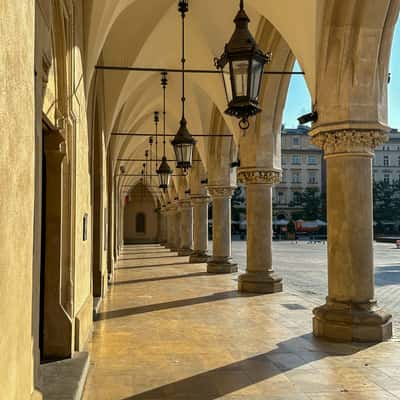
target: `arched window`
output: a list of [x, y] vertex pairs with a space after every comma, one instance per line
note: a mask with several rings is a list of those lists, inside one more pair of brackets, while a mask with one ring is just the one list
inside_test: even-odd
[[136, 216], [136, 232], [138, 233], [142, 233], [144, 234], [146, 230], [146, 218], [144, 213], [137, 213]]

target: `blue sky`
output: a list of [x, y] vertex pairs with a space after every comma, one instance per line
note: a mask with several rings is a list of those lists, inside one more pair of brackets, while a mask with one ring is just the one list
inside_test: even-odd
[[[283, 122], [287, 128], [292, 128], [297, 127], [298, 123], [297, 118], [302, 115], [311, 111], [311, 101], [309, 93], [303, 77], [299, 76], [293, 76], [290, 84], [288, 96], [283, 118]], [[400, 22], [398, 22], [396, 28], [393, 43], [391, 60], [390, 64], [391, 80], [389, 87], [389, 125], [394, 128], [400, 129]], [[298, 64], [296, 62], [294, 69], [296, 72], [301, 70]]]

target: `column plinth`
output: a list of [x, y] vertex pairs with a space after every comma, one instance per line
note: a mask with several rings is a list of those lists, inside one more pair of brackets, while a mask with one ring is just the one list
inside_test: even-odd
[[247, 201], [247, 256], [246, 273], [239, 276], [238, 287], [239, 291], [253, 293], [272, 293], [281, 292], [283, 288], [282, 282], [282, 278], [275, 273], [272, 267], [272, 235], [273, 231], [272, 220], [272, 186], [280, 181], [280, 172], [272, 170], [263, 170], [251, 168], [241, 168], [238, 173], [238, 180], [246, 185]]
[[191, 200], [193, 208], [193, 232], [194, 240], [193, 251], [190, 257], [190, 263], [206, 263], [209, 259], [209, 255], [207, 254], [208, 248], [208, 209], [209, 197], [205, 195], [192, 195]]
[[178, 256], [190, 256], [193, 251], [193, 209], [191, 204], [190, 199], [186, 199], [179, 201], [180, 217], [180, 224], [178, 229], [180, 229], [180, 240], [178, 252]]
[[209, 186], [208, 189], [212, 198], [213, 210], [213, 257], [208, 261], [207, 268], [207, 272], [217, 274], [238, 272], [238, 268], [237, 264], [233, 263], [231, 257], [231, 198], [234, 188], [230, 187], [213, 186]]
[[327, 167], [328, 240], [328, 295], [326, 304], [314, 309], [313, 329], [314, 335], [335, 340], [373, 342], [385, 340], [392, 336], [392, 326], [391, 315], [380, 309], [374, 297], [373, 221], [372, 200], [372, 167], [373, 149], [386, 141], [386, 136], [383, 132], [374, 130], [347, 130], [317, 133], [311, 141], [324, 150]]

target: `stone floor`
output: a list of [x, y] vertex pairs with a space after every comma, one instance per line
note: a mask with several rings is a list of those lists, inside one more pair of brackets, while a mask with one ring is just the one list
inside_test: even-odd
[[[285, 290], [304, 297], [315, 305], [323, 304], [327, 295], [327, 243], [311, 243], [307, 241], [273, 241], [273, 263], [275, 271], [282, 276]], [[393, 315], [394, 331], [394, 338], [400, 341], [400, 250], [392, 243], [374, 243], [375, 286], [376, 296], [380, 306]], [[233, 259], [239, 264], [239, 268], [244, 271], [246, 267], [246, 242], [234, 240], [232, 244]]]
[[92, 364], [85, 389], [84, 400], [152, 400], [161, 399], [202, 400], [226, 399], [267, 400], [377, 400], [400, 399], [400, 343], [392, 341], [374, 345], [328, 343], [311, 336], [311, 309], [313, 304], [304, 297], [289, 292], [271, 295], [242, 296], [236, 292], [236, 275], [207, 275], [203, 264], [188, 264], [188, 257], [179, 257], [160, 247], [152, 245], [146, 246], [127, 246], [120, 261], [115, 282], [101, 306], [90, 346]]

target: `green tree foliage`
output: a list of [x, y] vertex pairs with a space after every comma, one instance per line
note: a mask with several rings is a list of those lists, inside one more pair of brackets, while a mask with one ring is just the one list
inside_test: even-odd
[[310, 188], [305, 191], [299, 194], [297, 203], [292, 202], [288, 205], [291, 207], [296, 207], [301, 208], [292, 214], [293, 219], [297, 220], [302, 219], [310, 221], [314, 220], [319, 219], [326, 221], [326, 195], [324, 194], [322, 195], [315, 189]]
[[393, 181], [393, 183], [379, 182], [375, 182], [373, 188], [373, 194], [374, 198], [373, 200], [374, 220], [378, 223], [389, 222], [393, 222], [398, 223], [400, 220], [400, 180], [398, 181]]

